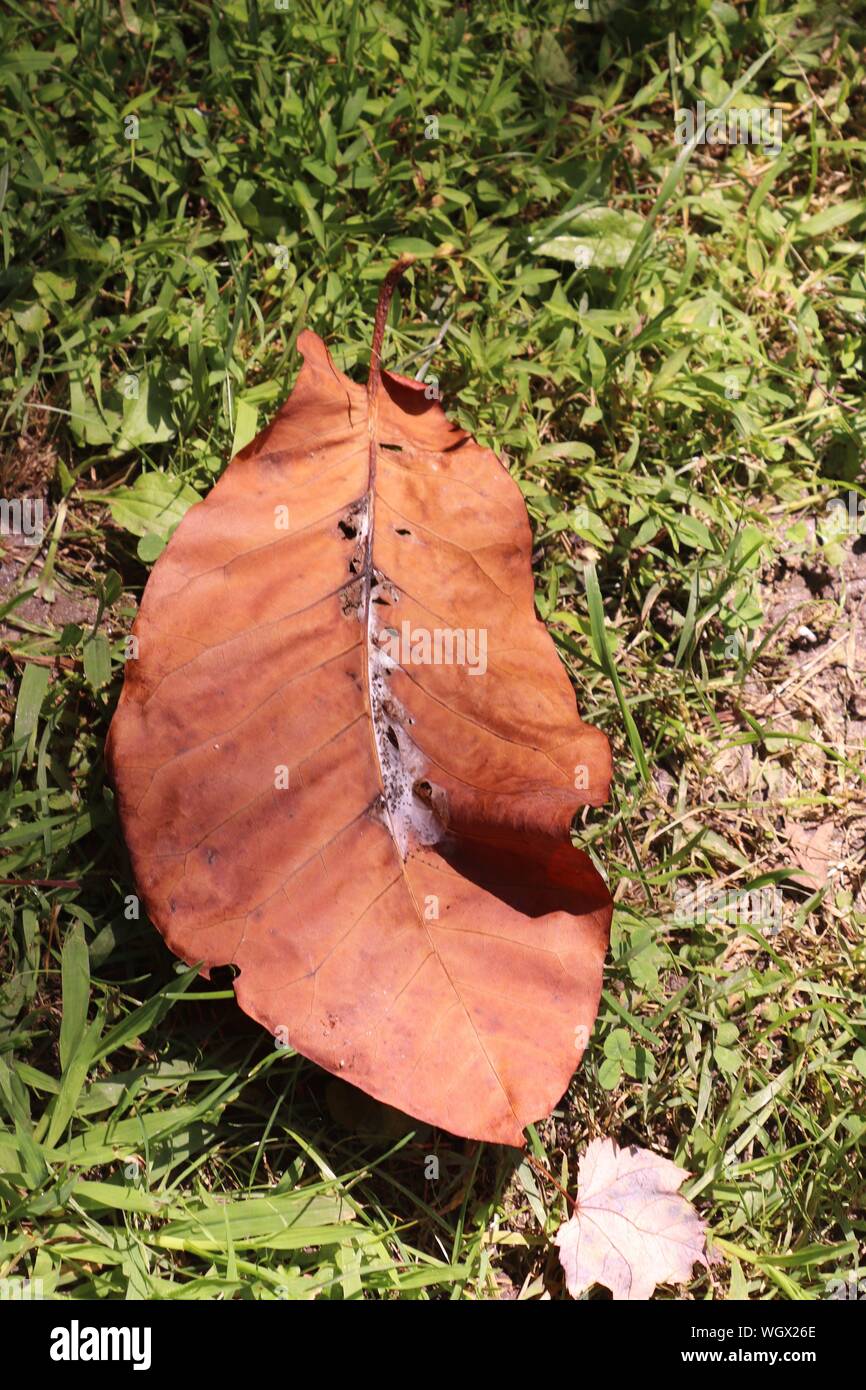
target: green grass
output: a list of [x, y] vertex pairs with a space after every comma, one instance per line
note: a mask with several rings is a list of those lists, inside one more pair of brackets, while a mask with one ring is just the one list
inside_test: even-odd
[[[402, 3], [136, 3], [8, 4], [3, 22], [0, 342], [2, 496], [44, 498], [47, 533], [40, 548], [2, 543], [4, 774], [0, 914], [0, 1278], [42, 1278], [46, 1292], [67, 1298], [565, 1297], [552, 1245], [564, 1199], [522, 1156], [404, 1124], [274, 1043], [237, 1010], [227, 976], [207, 984], [179, 968], [135, 906], [101, 757], [137, 596], [174, 523], [286, 396], [298, 365], [293, 342], [305, 325], [325, 336], [341, 368], [364, 379], [378, 280], [403, 250], [419, 257], [391, 314], [384, 364], [436, 379], [449, 412], [503, 455], [522, 486], [535, 529], [538, 605], [572, 674], [583, 716], [607, 730], [616, 751], [614, 801], [578, 829], [610, 880], [617, 908], [602, 1006], [584, 1063], [556, 1114], [529, 1131], [529, 1153], [571, 1188], [584, 1142], [603, 1134], [672, 1156], [693, 1174], [686, 1189], [709, 1221], [725, 1261], [668, 1297], [822, 1299], [838, 1278], [866, 1268], [862, 1141], [866, 1041], [861, 748], [845, 743], [791, 700], [787, 719], [763, 695], [795, 677], [805, 657], [770, 622], [774, 579], [803, 560], [828, 581], [803, 618], [822, 637], [840, 630], [847, 550], [826, 523], [828, 499], [864, 490], [865, 6], [816, 0], [573, 5]], [[778, 158], [750, 146], [683, 151], [674, 141], [675, 106], [781, 107], [785, 133]], [[787, 880], [789, 822], [836, 824], [845, 850], [838, 873], [816, 894]], [[675, 895], [702, 884], [717, 892], [775, 891], [777, 926], [684, 919]]]

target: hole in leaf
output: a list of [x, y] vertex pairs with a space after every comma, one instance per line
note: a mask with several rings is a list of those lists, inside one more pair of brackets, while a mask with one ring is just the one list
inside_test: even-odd
[[411, 532], [406, 528], [395, 528], [398, 535], [405, 536], [411, 535]]
[[357, 529], [352, 519], [341, 519], [339, 522], [339, 527], [345, 538], [354, 539], [357, 534]]
[[402, 453], [403, 449], [403, 446], [393, 443], [380, 442], [380, 448]]
[[389, 741], [393, 747], [399, 750], [399, 742], [393, 727], [389, 725], [387, 729], [387, 736]]
[[217, 989], [226, 989], [231, 987], [233, 982], [240, 972], [237, 965], [230, 963], [211, 967], [208, 978], [211, 984]]

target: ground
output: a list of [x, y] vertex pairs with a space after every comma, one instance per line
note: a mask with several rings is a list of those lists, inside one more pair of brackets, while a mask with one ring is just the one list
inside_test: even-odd
[[[658, 1297], [825, 1299], [864, 1267], [864, 781], [866, 578], [863, 399], [866, 223], [863, 5], [793, 2], [470, 6], [424, 4], [132, 4], [118, 7], [17, 4], [6, 18], [0, 176], [3, 500], [41, 500], [44, 535], [0, 537], [0, 701], [5, 747], [0, 1027], [0, 1279], [37, 1279], [60, 1297], [566, 1299], [553, 1242], [588, 1139], [604, 1135], [672, 1157], [691, 1173], [684, 1190], [709, 1224], [719, 1260]], [[175, 523], [289, 392], [299, 363], [294, 340], [305, 325], [324, 336], [342, 369], [364, 380], [378, 281], [404, 251], [417, 255], [389, 322], [384, 364], [436, 382], [446, 410], [501, 456], [522, 486], [535, 532], [536, 601], [572, 677], [582, 716], [607, 732], [616, 756], [612, 800], [574, 827], [608, 879], [617, 909], [600, 1013], [583, 1063], [556, 1112], [527, 1131], [527, 1156], [417, 1127], [279, 1047], [237, 1009], [229, 980], [184, 975], [136, 906], [101, 753], [122, 678], [126, 638], [148, 571]], [[780, 114], [781, 144], [677, 144], [675, 111], [698, 104]]]

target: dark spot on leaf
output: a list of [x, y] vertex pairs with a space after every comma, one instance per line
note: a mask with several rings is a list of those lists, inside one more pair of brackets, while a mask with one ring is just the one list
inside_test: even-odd
[[357, 619], [362, 595], [362, 581], [357, 579], [350, 582], [340, 593], [341, 612], [344, 617], [353, 617]]

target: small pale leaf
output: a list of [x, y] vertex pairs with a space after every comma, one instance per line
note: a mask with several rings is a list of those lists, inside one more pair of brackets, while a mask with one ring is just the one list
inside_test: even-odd
[[619, 1149], [612, 1140], [592, 1140], [580, 1164], [576, 1213], [558, 1229], [556, 1241], [569, 1292], [575, 1299], [596, 1283], [609, 1288], [615, 1300], [649, 1300], [657, 1284], [687, 1282], [696, 1263], [707, 1265], [705, 1225], [689, 1202], [677, 1192], [688, 1173], [668, 1159], [635, 1146]]

